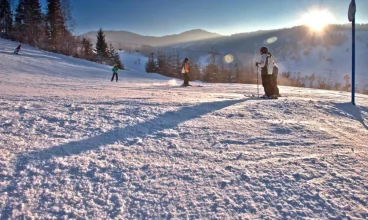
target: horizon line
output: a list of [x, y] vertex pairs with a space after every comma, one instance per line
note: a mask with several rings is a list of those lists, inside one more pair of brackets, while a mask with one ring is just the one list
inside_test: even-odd
[[[228, 34], [222, 34], [214, 31], [210, 31], [205, 29], [199, 28], [195, 28], [184, 31], [177, 33], [168, 34], [164, 35], [145, 35], [135, 32], [127, 30], [115, 30], [109, 29], [111, 30], [107, 30], [101, 29], [105, 32], [127, 32], [138, 35], [148, 37], [163, 37], [168, 36], [179, 35], [188, 32], [197, 30], [219, 35], [219, 37], [230, 37], [234, 35], [243, 34], [253, 33], [263, 31], [272, 31], [285, 29], [289, 29], [298, 27], [305, 26], [305, 24], [299, 24], [301, 25], [287, 26], [278, 28], [268, 29], [260, 29], [251, 31], [239, 32]], [[332, 23], [334, 24], [330, 24], [327, 26], [336, 25], [340, 25], [345, 26], [343, 25], [348, 25], [351, 23]], [[78, 35], [80, 36], [85, 35], [92, 32], [98, 32], [98, 30], [92, 30]], [[368, 23], [358, 23], [355, 25], [368, 25]]]

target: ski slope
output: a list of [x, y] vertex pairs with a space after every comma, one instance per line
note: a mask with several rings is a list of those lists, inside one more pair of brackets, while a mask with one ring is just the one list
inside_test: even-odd
[[131, 52], [119, 51], [119, 54], [121, 59], [124, 64], [125, 68], [129, 70], [134, 70], [138, 72], [143, 73], [147, 70], [145, 70], [145, 65], [148, 60], [148, 57], [143, 56], [141, 53], [137, 52]]
[[245, 97], [244, 94], [257, 94], [256, 85], [225, 84], [207, 84], [203, 87], [180, 87], [180, 81], [153, 74], [149, 74], [133, 69], [136, 57], [122, 56], [123, 63], [132, 70], [119, 71], [119, 82], [110, 82], [112, 67], [41, 51], [25, 45], [18, 56], [11, 53], [18, 44], [0, 39], [0, 219], [87, 219], [310, 219], [368, 219], [368, 157], [367, 153], [368, 133], [368, 96], [357, 94], [357, 106], [350, 105], [350, 93], [287, 87], [279, 87], [283, 97], [277, 100], [265, 100]]

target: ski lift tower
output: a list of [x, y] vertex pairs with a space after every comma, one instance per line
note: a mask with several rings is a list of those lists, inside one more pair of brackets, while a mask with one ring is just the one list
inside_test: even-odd
[[352, 91], [351, 89], [352, 94], [351, 101], [352, 99], [352, 104], [355, 105], [355, 23], [356, 5], [355, 0], [351, 0], [351, 2], [349, 6], [348, 14], [348, 18], [351, 23], [352, 21], [352, 78]]
[[217, 55], [219, 55], [221, 54], [217, 52], [214, 50], [214, 46], [216, 45], [212, 45], [211, 47], [211, 51], [209, 52], [208, 53], [212, 55], [212, 64], [215, 64], [215, 59]]

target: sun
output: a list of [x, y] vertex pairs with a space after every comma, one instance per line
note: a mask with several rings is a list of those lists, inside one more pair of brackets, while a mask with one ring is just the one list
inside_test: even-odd
[[335, 18], [329, 11], [325, 10], [312, 10], [302, 16], [302, 22], [303, 24], [308, 26], [311, 30], [316, 31], [322, 31], [327, 25], [332, 23], [335, 22]]

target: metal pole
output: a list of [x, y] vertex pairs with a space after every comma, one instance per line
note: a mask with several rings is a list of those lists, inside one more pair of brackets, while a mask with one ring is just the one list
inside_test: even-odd
[[351, 89], [352, 95], [352, 104], [355, 105], [355, 17], [352, 21], [352, 91]]
[[257, 65], [257, 93], [259, 99], [259, 68]]

